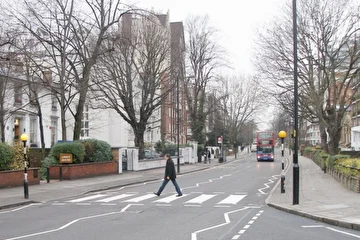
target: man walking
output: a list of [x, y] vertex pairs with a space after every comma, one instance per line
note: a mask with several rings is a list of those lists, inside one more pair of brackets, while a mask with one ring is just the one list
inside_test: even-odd
[[165, 157], [166, 161], [166, 165], [164, 179], [162, 184], [157, 192], [154, 192], [155, 195], [160, 196], [160, 195], [169, 181], [171, 180], [178, 194], [177, 197], [183, 196], [179, 186], [176, 181], [176, 178], [175, 165], [169, 154], [166, 154]]

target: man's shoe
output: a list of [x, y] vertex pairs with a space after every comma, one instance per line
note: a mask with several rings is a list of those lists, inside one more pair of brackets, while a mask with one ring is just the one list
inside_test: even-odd
[[182, 195], [183, 194], [180, 194], [176, 195], [176, 197], [181, 197]]
[[156, 192], [153, 192], [155, 195], [159, 196], [161, 195]]

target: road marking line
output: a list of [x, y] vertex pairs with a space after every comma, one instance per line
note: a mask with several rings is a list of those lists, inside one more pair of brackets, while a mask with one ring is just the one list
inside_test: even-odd
[[38, 203], [35, 204], [30, 204], [25, 206], [10, 210], [6, 211], [0, 212], [0, 214], [3, 214], [17, 211], [33, 206], [42, 205]]
[[191, 234], [191, 240], [197, 240], [197, 234], [206, 231], [211, 230], [216, 228], [221, 227], [230, 223], [231, 223], [229, 216], [230, 214], [249, 209], [260, 208], [258, 207], [244, 207], [240, 209], [239, 209], [224, 213], [224, 216], [225, 222], [220, 224], [216, 225], [206, 228], [196, 231]]
[[241, 230], [237, 233], [242, 234], [246, 232], [247, 231], [243, 229], [244, 230]]
[[103, 206], [114, 206], [117, 204], [113, 203], [103, 203], [99, 205]]
[[322, 225], [313, 225], [309, 226], [301, 226], [304, 228], [321, 228], [325, 226]]
[[232, 206], [227, 205], [216, 205], [213, 207], [224, 208], [228, 208]]
[[354, 234], [339, 230], [335, 229], [331, 227], [326, 227], [322, 225], [310, 225], [308, 226], [301, 226], [304, 228], [325, 228], [332, 231], [344, 234], [345, 235], [351, 236], [357, 238], [359, 238], [360, 240], [360, 235], [358, 235]]
[[183, 205], [186, 207], [201, 207], [201, 205]]
[[247, 223], [250, 224], [250, 225], [254, 223], [254, 221], [252, 220]]
[[246, 225], [242, 228], [244, 229], [248, 229], [250, 226], [251, 225]]
[[173, 206], [170, 204], [156, 204], [156, 206], [167, 207]]
[[186, 204], [190, 203], [190, 204], [192, 203], [201, 204], [206, 201], [216, 196], [217, 195], [209, 194], [203, 194], [186, 202], [184, 203]]
[[85, 217], [79, 218], [72, 221], [58, 228], [40, 232], [29, 234], [11, 238], [5, 239], [3, 240], [15, 240], [33, 237], [36, 236], [47, 234], [59, 231], [64, 229], [80, 221], [91, 219], [95, 218], [100, 217], [108, 216], [121, 213], [121, 212], [125, 212], [123, 210], [131, 206], [131, 204], [129, 204], [129, 205], [119, 212], [119, 211], [102, 214]]
[[62, 206], [67, 204], [65, 203], [54, 203], [51, 205], [58, 206]]
[[179, 199], [183, 197], [190, 195], [188, 194], [183, 194], [182, 196], [178, 197], [176, 196], [178, 195], [173, 195], [163, 198], [153, 201], [155, 203], [169, 203], [177, 199]]
[[239, 238], [240, 236], [241, 235], [236, 235], [231, 239], [235, 240]]
[[124, 201], [122, 202], [138, 202], [152, 198], [156, 197], [156, 195], [152, 193], [153, 194], [146, 194], [146, 195], [134, 198]]
[[103, 199], [95, 201], [98, 202], [103, 202], [107, 203], [111, 201], [117, 200], [128, 197], [135, 195], [133, 194], [123, 194], [119, 195]]
[[88, 206], [92, 204], [90, 203], [76, 203], [76, 205], [83, 206]]
[[102, 194], [96, 194], [98, 195], [94, 195], [86, 197], [81, 198], [68, 201], [69, 202], [74, 203], [81, 202], [89, 200], [91, 200], [102, 197], [106, 196], [108, 195]]
[[247, 195], [231, 195], [229, 196], [217, 204], [236, 204], [246, 196]]

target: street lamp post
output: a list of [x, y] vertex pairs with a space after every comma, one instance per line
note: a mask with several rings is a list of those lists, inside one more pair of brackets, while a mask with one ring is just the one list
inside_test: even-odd
[[293, 166], [293, 205], [299, 204], [299, 176], [298, 153], [298, 98], [298, 69], [297, 62], [298, 58], [297, 53], [297, 19], [296, 0], [293, 0], [293, 53], [294, 75], [294, 130], [293, 134], [294, 140]]
[[281, 193], [285, 193], [285, 182], [284, 165], [284, 139], [286, 136], [286, 132], [284, 131], [280, 131], [278, 134], [278, 135], [281, 140], [281, 144], [282, 158], [282, 166], [281, 183]]
[[24, 162], [24, 198], [27, 199], [28, 199], [29, 195], [28, 185], [27, 170], [27, 159], [26, 154], [27, 156], [26, 147], [26, 143], [28, 139], [28, 138], [27, 134], [23, 133], [20, 137], [23, 143]]
[[179, 99], [179, 77], [177, 77], [177, 82], [176, 80], [177, 88], [177, 120], [177, 172], [180, 173], [180, 155], [179, 148], [180, 128], [180, 113], [179, 104], [180, 106]]

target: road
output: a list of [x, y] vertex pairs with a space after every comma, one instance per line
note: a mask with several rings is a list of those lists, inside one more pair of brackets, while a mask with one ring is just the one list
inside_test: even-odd
[[136, 240], [140, 239], [161, 240], [219, 240], [242, 239], [254, 240], [259, 239], [294, 240], [312, 239], [319, 240], [360, 239], [359, 232], [329, 225], [287, 213], [268, 207], [264, 203], [281, 172], [281, 160], [277, 159], [273, 162], [256, 162], [254, 154], [244, 156], [239, 160], [202, 171], [179, 176], [178, 182], [183, 191], [183, 197], [176, 197], [176, 192], [170, 181], [160, 198], [152, 193], [160, 187], [161, 181], [156, 181], [78, 196], [73, 198], [35, 204], [0, 212], [0, 239], [8, 240], [13, 239], [53, 239], [57, 240], [70, 239], [117, 239]]

